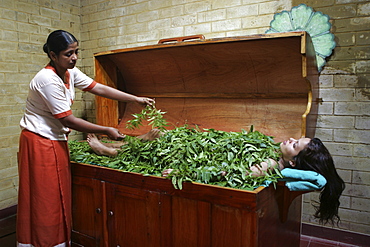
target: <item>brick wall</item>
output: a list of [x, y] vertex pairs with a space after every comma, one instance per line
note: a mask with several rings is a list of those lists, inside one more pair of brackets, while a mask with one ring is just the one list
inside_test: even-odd
[[[164, 38], [197, 34], [204, 34], [206, 38], [221, 37], [264, 33], [273, 17], [274, 13], [286, 10], [301, 3], [305, 3], [315, 9], [329, 15], [333, 20], [333, 32], [336, 37], [337, 47], [320, 77], [321, 95], [324, 101], [319, 110], [320, 114], [317, 126], [317, 136], [323, 140], [333, 155], [340, 174], [346, 183], [347, 187], [341, 200], [340, 214], [342, 222], [339, 228], [367, 234], [370, 234], [370, 214], [368, 209], [370, 192], [369, 187], [370, 166], [368, 161], [370, 150], [370, 132], [369, 75], [365, 68], [369, 66], [369, 28], [370, 20], [369, 15], [370, 5], [368, 1], [335, 0], [327, 1], [303, 1], [215, 0], [209, 1], [187, 0], [147, 1], [85, 1], [82, 8], [82, 33], [83, 41], [82, 45], [86, 50], [85, 54], [89, 54], [84, 62], [87, 72], [93, 73], [92, 53], [96, 52], [128, 47], [155, 44], [159, 39]], [[313, 217], [314, 209], [311, 205], [311, 200], [318, 200], [318, 193], [310, 193], [304, 197], [303, 216], [303, 222], [314, 224], [319, 224]]]
[[[208, 38], [264, 33], [275, 13], [286, 10], [303, 2], [315, 9], [329, 15], [332, 19], [334, 33], [336, 37], [337, 47], [320, 77], [321, 95], [324, 101], [319, 110], [320, 114], [317, 126], [317, 136], [323, 140], [333, 155], [340, 174], [346, 182], [347, 187], [341, 201], [340, 215], [343, 220], [339, 228], [361, 233], [370, 234], [369, 204], [370, 190], [369, 176], [370, 172], [369, 157], [370, 150], [369, 91], [369, 50], [370, 34], [369, 1], [339, 0], [318, 1], [314, 0], [308, 1], [282, 0], [278, 1], [258, 0], [163, 0], [159, 1], [143, 0], [88, 0], [40, 1], [36, 4], [29, 1], [0, 0], [0, 73], [1, 91], [0, 108], [4, 116], [0, 120], [0, 165], [0, 209], [16, 203], [16, 156], [19, 132], [18, 123], [24, 107], [28, 82], [47, 60], [41, 49], [47, 34], [52, 30], [62, 28], [73, 32], [81, 42], [81, 59], [78, 66], [90, 76], [94, 76], [93, 53], [120, 48], [133, 47], [156, 43], [159, 39], [171, 37], [198, 34], [203, 34]], [[78, 116], [94, 122], [94, 108], [93, 97], [88, 93], [78, 95], [85, 100], [76, 103], [74, 113]], [[304, 197], [304, 207], [303, 222], [317, 224], [312, 215], [313, 209], [309, 202], [318, 198], [318, 193], [310, 193]], [[72, 138], [81, 138], [76, 133]]]
[[[210, 1], [194, 0], [170, 0], [152, 1], [148, 0], [136, 1], [100, 1], [84, 0], [82, 4], [82, 26], [81, 30], [82, 46], [85, 50], [82, 63], [86, 65], [85, 70], [89, 75], [93, 76], [93, 53], [109, 50], [156, 44], [160, 39], [198, 34], [202, 34], [207, 38], [223, 37], [264, 33], [268, 28], [274, 13], [291, 8], [291, 0], [274, 1], [248, 0], [214, 0]], [[86, 94], [84, 98], [92, 104], [93, 96]], [[88, 116], [88, 121], [95, 121], [93, 114]]]
[[[332, 31], [336, 37], [337, 46], [334, 51], [320, 77], [320, 94], [324, 101], [319, 110], [320, 115], [317, 126], [317, 136], [323, 140], [334, 157], [339, 173], [346, 182], [346, 189], [341, 200], [340, 216], [342, 220], [339, 228], [367, 234], [370, 234], [370, 142], [370, 59], [370, 1], [341, 0], [315, 1], [302, 1], [317, 10], [331, 16]], [[303, 221], [308, 223], [317, 224], [312, 215], [311, 199], [318, 199], [318, 195], [313, 192], [305, 196], [303, 211]], [[293, 6], [297, 5], [302, 2], [293, 0]]]
[[13, 0], [0, 0], [0, 110], [1, 114], [0, 125], [0, 209], [6, 208], [13, 205], [17, 204], [17, 188], [18, 184], [17, 163], [18, 140], [20, 131], [19, 122], [24, 110], [29, 83], [32, 78], [48, 61], [47, 57], [42, 48], [48, 34], [55, 29], [65, 29], [71, 31], [79, 38], [80, 20], [79, 16], [80, 4], [78, 0], [51, 1], [45, 0], [41, 1]]

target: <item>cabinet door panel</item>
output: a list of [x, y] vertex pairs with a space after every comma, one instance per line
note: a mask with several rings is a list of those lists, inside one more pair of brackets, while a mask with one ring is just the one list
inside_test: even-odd
[[160, 246], [160, 197], [159, 193], [148, 191], [144, 191], [140, 189], [106, 183], [107, 194], [107, 198], [111, 198], [107, 202], [108, 226], [109, 246], [131, 246], [135, 247], [140, 246]]
[[173, 196], [171, 204], [172, 205], [170, 213], [171, 213], [171, 223], [172, 227], [171, 231], [172, 235], [172, 246], [176, 247], [185, 246], [211, 246], [210, 241], [210, 230], [209, 232], [211, 222], [210, 219], [210, 204], [205, 202], [199, 201]]
[[72, 183], [72, 198], [73, 202], [72, 213], [72, 229], [73, 227], [72, 241], [79, 244], [86, 246], [90, 245], [92, 241], [96, 241], [96, 246], [101, 246], [102, 242], [103, 224], [103, 211], [104, 209], [102, 187], [103, 187], [103, 182], [94, 179], [75, 176], [74, 175]]

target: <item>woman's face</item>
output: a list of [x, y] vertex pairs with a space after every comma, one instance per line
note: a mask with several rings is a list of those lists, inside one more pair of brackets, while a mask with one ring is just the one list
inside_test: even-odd
[[311, 139], [309, 138], [301, 138], [297, 140], [293, 138], [288, 139], [290, 140], [285, 141], [280, 144], [280, 148], [282, 153], [283, 159], [287, 161], [292, 161], [294, 156], [299, 155], [297, 154], [307, 146]]
[[68, 69], [72, 69], [75, 67], [78, 57], [79, 48], [77, 42], [75, 42], [71, 44], [65, 50], [61, 51], [58, 55], [54, 54], [52, 54], [52, 59], [54, 63], [57, 68], [65, 70]]

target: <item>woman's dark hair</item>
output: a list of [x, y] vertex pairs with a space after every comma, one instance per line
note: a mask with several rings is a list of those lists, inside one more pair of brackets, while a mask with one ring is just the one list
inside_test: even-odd
[[319, 219], [319, 222], [325, 224], [329, 222], [333, 225], [336, 220], [337, 225], [340, 220], [338, 213], [338, 209], [340, 204], [339, 199], [345, 187], [345, 183], [338, 174], [334, 165], [333, 159], [328, 150], [318, 138], [313, 138], [308, 144], [305, 149], [301, 150], [298, 155], [294, 157], [295, 164], [295, 168], [302, 170], [307, 170], [314, 171], [324, 176], [327, 182], [320, 194], [320, 200], [319, 204], [314, 206], [316, 210], [315, 217]]
[[77, 39], [70, 33], [66, 31], [62, 30], [56, 30], [49, 34], [49, 35], [46, 42], [43, 47], [43, 51], [48, 54], [49, 59], [50, 58], [50, 54], [49, 54], [52, 50], [57, 56], [62, 51], [68, 48], [69, 45], [74, 43], [76, 42], [78, 43]]

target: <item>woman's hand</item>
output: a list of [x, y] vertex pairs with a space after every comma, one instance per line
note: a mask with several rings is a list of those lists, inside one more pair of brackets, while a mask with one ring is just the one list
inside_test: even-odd
[[111, 127], [107, 127], [105, 134], [111, 139], [114, 140], [121, 140], [125, 138], [125, 135], [124, 135], [117, 129]]
[[147, 97], [141, 97], [130, 94], [116, 89], [109, 86], [98, 83], [89, 91], [89, 92], [99, 96], [122, 102], [135, 102], [145, 106], [148, 105], [152, 105], [156, 102], [152, 99]]
[[173, 169], [166, 169], [162, 171], [162, 175], [163, 177], [167, 177], [169, 174], [173, 172]]
[[155, 102], [155, 100], [150, 98], [144, 97], [136, 97], [138, 98], [137, 102], [142, 105], [146, 106], [148, 105], [152, 106]]
[[253, 177], [257, 177], [266, 175], [265, 172], [267, 171], [263, 171], [261, 167], [258, 165], [254, 165], [250, 167], [250, 171], [252, 172], [247, 172], [246, 175], [251, 175]]
[[59, 119], [59, 120], [63, 125], [64, 126], [75, 130], [87, 133], [98, 133], [107, 135], [110, 139], [115, 140], [120, 140], [126, 137], [121, 133], [120, 133], [118, 129], [112, 127], [108, 127], [95, 124], [89, 122], [80, 118], [75, 117], [72, 113], [71, 115]]
[[256, 164], [250, 167], [250, 171], [252, 172], [247, 172], [246, 176], [247, 175], [250, 175], [254, 177], [264, 176], [268, 174], [268, 172], [273, 170], [274, 168], [278, 166], [278, 164], [275, 160], [271, 159], [269, 159], [265, 161], [260, 163], [261, 164]]

